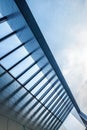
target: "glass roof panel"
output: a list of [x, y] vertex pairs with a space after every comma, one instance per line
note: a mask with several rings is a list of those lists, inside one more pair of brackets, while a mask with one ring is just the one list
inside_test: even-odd
[[[25, 125], [29, 126], [29, 128], [36, 129], [34, 128], [45, 129], [43, 128], [55, 129], [61, 125], [73, 107], [73, 105], [70, 99], [68, 100], [68, 96], [66, 92], [63, 87], [62, 83], [59, 81], [58, 77], [50, 63], [49, 60], [41, 47], [38, 42], [38, 41], [31, 30], [15, 3], [15, 2], [10, 0], [9, 4], [7, 1], [8, 6], [2, 1], [3, 5], [2, 10], [6, 7], [6, 10], [1, 12], [3, 13], [1, 14], [8, 15], [8, 17], [11, 12], [13, 14], [16, 10], [18, 14], [17, 16], [13, 15], [14, 18], [3, 23], [6, 23], [6, 29], [8, 29], [8, 34], [6, 31], [6, 35], [3, 31], [3, 35], [1, 41], [0, 48], [2, 51], [1, 50], [0, 55], [1, 77], [0, 81], [1, 83], [0, 90], [1, 94], [0, 99], [2, 105], [2, 109], [3, 113], [5, 112], [10, 118], [11, 114], [13, 118]], [[2, 22], [2, 27], [4, 27], [4, 25]], [[3, 68], [4, 72], [1, 72]], [[50, 117], [52, 119], [49, 121]], [[60, 107], [58, 106], [60, 103]], [[12, 8], [7, 8], [10, 7]], [[13, 11], [12, 9], [13, 6]], [[67, 100], [68, 102], [66, 103]]]

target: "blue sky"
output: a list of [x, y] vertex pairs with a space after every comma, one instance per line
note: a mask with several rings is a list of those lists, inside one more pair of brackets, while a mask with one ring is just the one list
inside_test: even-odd
[[[32, 12], [44, 36], [53, 54], [67, 81], [81, 109], [81, 110], [87, 114], [87, 93], [86, 95], [87, 89], [87, 0], [54, 0], [56, 1], [50, 0], [25, 0], [27, 1]], [[69, 119], [68, 119], [65, 124], [68, 124]], [[79, 129], [83, 129], [80, 125], [79, 128]], [[74, 120], [72, 117], [68, 117], [71, 119]], [[65, 125], [66, 127], [68, 126], [66, 125]], [[73, 128], [76, 129], [78, 128]]]
[[87, 56], [87, 0], [54, 0], [56, 1], [50, 0], [26, 0], [28, 3], [39, 26], [55, 58], [63, 73], [78, 103], [82, 110], [87, 113], [87, 105], [86, 96], [87, 86], [86, 88], [87, 80], [87, 60], [86, 62]]

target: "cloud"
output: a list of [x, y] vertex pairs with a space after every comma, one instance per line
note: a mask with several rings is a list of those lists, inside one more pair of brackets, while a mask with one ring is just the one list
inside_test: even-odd
[[87, 96], [86, 94], [87, 88], [84, 86], [86, 86], [87, 76], [87, 0], [54, 0], [56, 1], [50, 0], [39, 0], [37, 1], [33, 0], [31, 1], [27, 0], [40, 28], [52, 52], [65, 77], [73, 93], [76, 98], [77, 102], [82, 106], [84, 112], [84, 107], [85, 109], [86, 107], [85, 112], [87, 112], [87, 103], [83, 102], [83, 100], [85, 101]]

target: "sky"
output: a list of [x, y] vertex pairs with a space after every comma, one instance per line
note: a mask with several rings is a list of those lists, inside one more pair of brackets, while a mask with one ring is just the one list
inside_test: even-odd
[[87, 114], [87, 93], [86, 95], [87, 87], [87, 60], [86, 62], [87, 56], [87, 0], [54, 0], [56, 1], [50, 0], [26, 0], [43, 34], [55, 58], [65, 78], [69, 85], [71, 90], [75, 97], [75, 98], [81, 109], [81, 110]]
[[54, 0], [56, 1], [50, 0], [26, 0], [43, 34], [55, 58], [72, 92], [80, 108], [83, 112], [87, 114], [87, 93], [86, 95], [87, 89], [87, 43], [87, 0]]

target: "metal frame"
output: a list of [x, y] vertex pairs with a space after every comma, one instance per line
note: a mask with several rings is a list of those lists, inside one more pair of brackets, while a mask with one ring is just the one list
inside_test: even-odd
[[45, 40], [45, 39], [42, 34], [32, 14], [25, 0], [20, 0], [22, 1], [18, 0], [15, 0], [15, 2], [20, 10], [27, 23], [31, 29], [37, 40], [40, 46], [44, 52], [46, 56], [48, 59], [48, 60], [52, 66], [55, 71], [55, 72], [57, 75], [68, 95], [71, 100], [79, 115], [86, 127], [87, 123], [86, 119], [87, 117], [87, 116], [81, 112], [80, 108], [79, 108], [77, 103], [73, 96], [73, 95], [70, 89], [69, 88], [69, 87], [65, 79], [64, 78], [63, 74], [62, 74], [60, 69], [57, 64], [54, 57], [53, 56]]
[[57, 75], [59, 79], [64, 87], [64, 88], [68, 94], [70, 98], [78, 112], [79, 114], [80, 112], [80, 110], [71, 92], [68, 85], [65, 80], [63, 75], [60, 70], [51, 52], [42, 34], [33, 16], [25, 0], [20, 0], [22, 1], [18, 0], [15, 0], [16, 3], [21, 12], [25, 19], [27, 23], [31, 29], [37, 40], [40, 46], [44, 52], [53, 68], [55, 71], [55, 72]]

